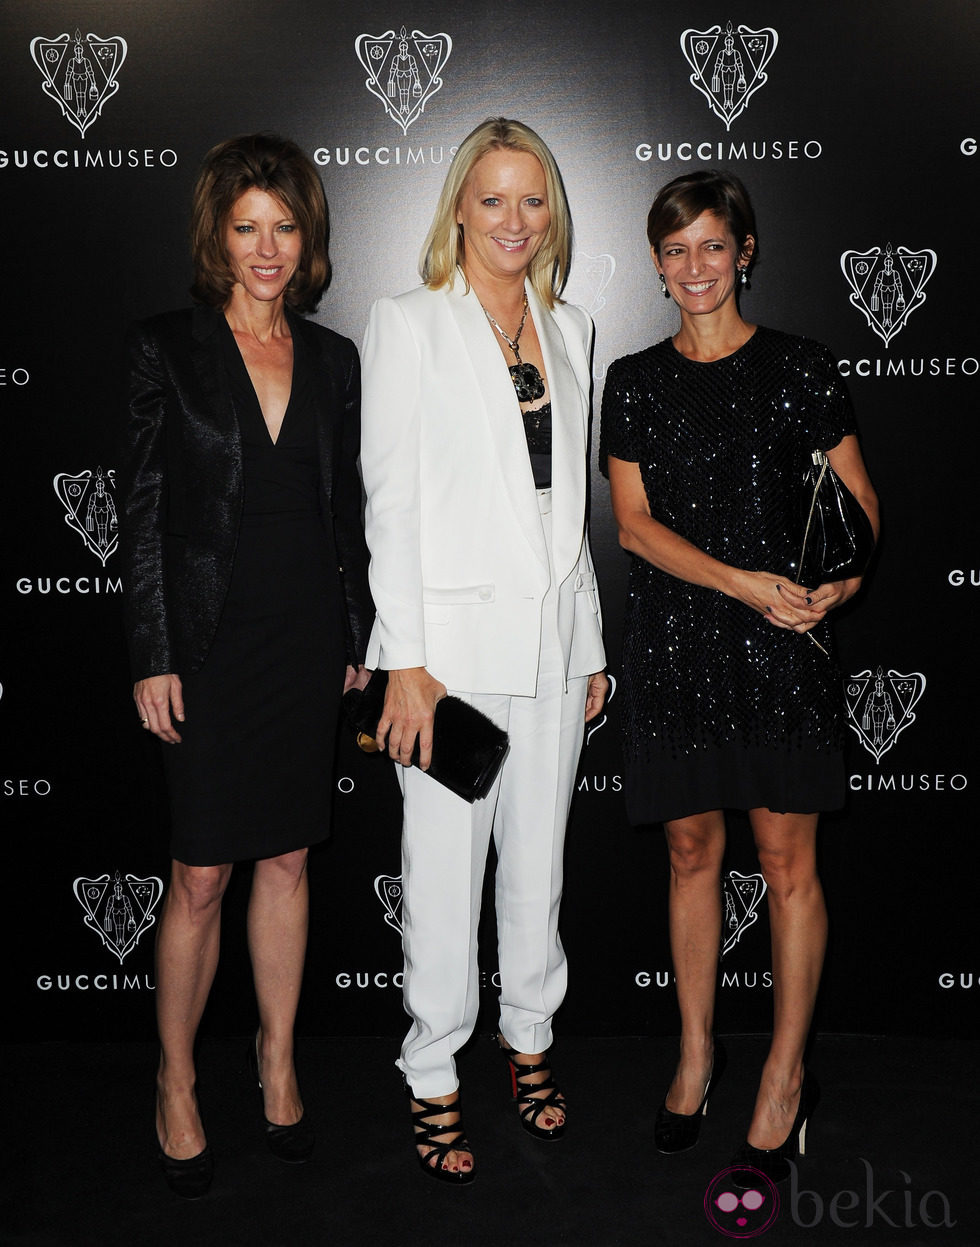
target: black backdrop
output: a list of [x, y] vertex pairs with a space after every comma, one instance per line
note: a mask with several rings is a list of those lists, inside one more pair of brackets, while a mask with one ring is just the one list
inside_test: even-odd
[[[0, 654], [0, 800], [5, 851], [3, 998], [23, 1037], [143, 1038], [152, 1032], [154, 914], [167, 869], [165, 804], [156, 745], [137, 727], [123, 649], [113, 503], [121, 337], [129, 320], [187, 302], [186, 207], [198, 161], [216, 140], [258, 128], [293, 136], [318, 162], [331, 207], [334, 277], [317, 317], [359, 342], [372, 299], [416, 284], [416, 256], [456, 142], [486, 115], [514, 115], [534, 126], [553, 148], [566, 181], [576, 226], [576, 260], [568, 293], [596, 318], [596, 411], [608, 362], [671, 331], [672, 309], [658, 294], [642, 228], [654, 191], [678, 172], [705, 164], [733, 169], [748, 183], [758, 212], [763, 257], [742, 307], [749, 318], [826, 341], [839, 357], [858, 409], [867, 460], [882, 498], [886, 533], [865, 592], [838, 620], [851, 718], [848, 807], [825, 822], [821, 859], [833, 930], [817, 1023], [826, 1030], [962, 1035], [974, 1024], [980, 976], [975, 928], [977, 785], [975, 648], [980, 581], [976, 500], [976, 78], [980, 9], [970, 0], [768, 3], [493, 3], [336, 4], [317, 0], [224, 3], [6, 0], [0, 20], [4, 104], [0, 138], [7, 329], [0, 353], [3, 650]], [[627, 827], [620, 792], [616, 697], [586, 746], [569, 842], [563, 928], [572, 974], [562, 1024], [568, 1033], [664, 1033], [676, 1030], [666, 933], [666, 865], [661, 833]], [[312, 856], [313, 925], [301, 1024], [315, 1034], [399, 1034], [398, 795], [389, 767], [345, 743], [337, 764], [337, 834]], [[763, 1030], [771, 1009], [765, 900], [746, 825], [731, 821], [720, 1029]], [[206, 1025], [219, 1034], [246, 1030], [253, 1019], [241, 926], [248, 868], [239, 869], [228, 898], [224, 955]], [[594, 472], [592, 532], [603, 594], [612, 677], [617, 677], [626, 558], [617, 548], [604, 481]], [[387, 88], [402, 26], [417, 75], [403, 109]], [[495, 967], [489, 928], [483, 957], [489, 1013]]]

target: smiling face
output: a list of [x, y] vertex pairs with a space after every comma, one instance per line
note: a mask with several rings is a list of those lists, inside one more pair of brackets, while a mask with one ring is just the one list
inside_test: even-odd
[[754, 239], [749, 235], [740, 256], [736, 242], [723, 219], [712, 212], [704, 212], [685, 228], [670, 232], [661, 241], [658, 256], [656, 247], [652, 249], [654, 263], [665, 280], [668, 292], [683, 310], [695, 316], [717, 311], [732, 300], [739, 277], [738, 265], [746, 265], [754, 248]]
[[496, 148], [475, 163], [464, 185], [456, 215], [457, 223], [463, 227], [463, 266], [469, 280], [497, 280], [524, 276], [531, 262], [547, 235], [551, 220], [545, 175], [539, 159], [531, 153]]
[[236, 283], [232, 293], [240, 289], [253, 299], [265, 303], [281, 298], [300, 263], [302, 252], [302, 238], [294, 219], [280, 200], [265, 191], [252, 187], [246, 191], [235, 201], [224, 227], [224, 241], [229, 266]]

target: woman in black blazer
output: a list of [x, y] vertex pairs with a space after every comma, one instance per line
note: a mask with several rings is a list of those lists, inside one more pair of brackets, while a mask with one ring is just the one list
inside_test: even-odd
[[226, 141], [209, 152], [195, 188], [191, 228], [197, 307], [151, 318], [134, 328], [130, 345], [130, 396], [124, 459], [123, 547], [127, 628], [141, 725], [164, 741], [172, 820], [172, 871], [157, 943], [157, 1012], [161, 1043], [156, 1122], [164, 1173], [173, 1191], [191, 1198], [207, 1191], [214, 1167], [196, 1102], [193, 1042], [217, 965], [221, 900], [235, 861], [255, 860], [247, 927], [260, 1024], [248, 1054], [262, 1092], [268, 1146], [282, 1161], [308, 1160], [314, 1137], [301, 1103], [293, 1060], [293, 1028], [305, 954], [308, 908], [306, 849], [328, 835], [332, 760], [340, 697], [346, 688], [363, 682], [362, 657], [371, 614], [356, 462], [359, 442], [359, 361], [353, 343], [297, 315], [315, 309], [328, 276], [326, 203], [316, 170], [296, 145], [273, 136], [254, 135]]

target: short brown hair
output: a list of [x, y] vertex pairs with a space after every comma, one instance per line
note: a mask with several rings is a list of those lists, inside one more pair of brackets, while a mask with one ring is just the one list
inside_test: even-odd
[[296, 144], [275, 134], [259, 133], [232, 138], [213, 147], [206, 156], [193, 190], [190, 231], [194, 278], [190, 292], [196, 301], [218, 308], [226, 306], [234, 284], [222, 233], [233, 207], [242, 194], [253, 188], [265, 191], [280, 201], [298, 226], [302, 244], [301, 262], [284, 294], [285, 303], [301, 313], [315, 310], [329, 278], [328, 236], [329, 232], [327, 205], [321, 182], [312, 162]]
[[456, 217], [466, 181], [477, 162], [494, 150], [507, 150], [531, 154], [538, 159], [544, 173], [551, 221], [541, 245], [530, 264], [528, 276], [537, 294], [548, 307], [554, 306], [567, 280], [572, 258], [572, 223], [562, 179], [553, 155], [537, 133], [521, 122], [499, 117], [488, 119], [475, 128], [461, 143], [454, 157], [442, 189], [434, 218], [422, 250], [420, 273], [425, 284], [432, 289], [453, 285], [457, 270], [462, 264], [465, 252], [465, 241]]
[[[743, 183], [733, 174], [709, 169], [692, 171], [669, 182], [658, 193], [648, 215], [647, 234], [650, 245], [660, 259], [660, 247], [664, 238], [673, 231], [687, 228], [705, 212], [710, 212], [724, 221], [735, 241], [738, 257], [746, 261], [746, 268], [753, 267], [759, 256], [759, 242], [753, 207]], [[745, 257], [746, 240], [751, 236], [755, 244], [750, 257]]]

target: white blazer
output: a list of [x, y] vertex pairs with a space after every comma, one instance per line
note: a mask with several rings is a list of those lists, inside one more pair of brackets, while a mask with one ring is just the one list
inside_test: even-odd
[[[543, 603], [551, 575], [522, 422], [509, 370], [476, 295], [457, 286], [436, 291], [423, 287], [373, 305], [364, 342], [361, 465], [367, 497], [366, 534], [370, 555], [370, 583], [377, 614], [365, 659], [367, 667], [387, 669], [424, 666], [450, 689], [475, 693], [535, 695]], [[592, 322], [583, 309], [562, 304], [549, 311], [528, 283], [527, 293], [545, 364], [553, 413], [552, 487], [553, 557], [559, 593], [558, 626], [568, 679], [592, 674], [605, 666], [596, 582], [585, 529]]]

